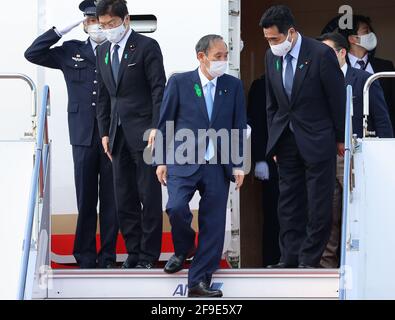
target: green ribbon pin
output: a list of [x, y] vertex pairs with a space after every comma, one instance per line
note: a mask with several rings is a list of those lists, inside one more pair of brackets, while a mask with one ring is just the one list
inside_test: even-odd
[[202, 98], [202, 91], [199, 85], [197, 84], [196, 83], [194, 87], [196, 95], [200, 98], [201, 96]]
[[280, 71], [281, 67], [280, 61], [278, 58], [276, 61], [276, 70], [279, 71]]
[[105, 64], [108, 65], [109, 61], [109, 54], [107, 51], [105, 58]]

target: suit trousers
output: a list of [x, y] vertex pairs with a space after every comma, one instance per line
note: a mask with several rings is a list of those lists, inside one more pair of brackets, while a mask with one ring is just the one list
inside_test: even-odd
[[329, 239], [332, 220], [332, 205], [336, 168], [336, 160], [335, 149], [333, 157], [317, 163], [307, 163], [299, 151], [293, 134], [287, 127], [280, 138], [276, 147], [276, 152], [279, 170], [279, 197], [278, 214], [280, 226], [280, 237], [281, 262], [296, 266], [301, 263], [315, 267], [319, 265], [320, 259]]
[[343, 187], [344, 165], [344, 159], [338, 156], [337, 159], [336, 180], [335, 191], [333, 199], [333, 219], [331, 233], [329, 241], [321, 259], [320, 263], [322, 267], [327, 268], [338, 268], [340, 261], [340, 246], [341, 236], [342, 214]]
[[194, 247], [195, 241], [195, 232], [191, 226], [193, 216], [188, 205], [197, 190], [202, 198], [199, 203], [198, 222], [199, 226], [198, 247], [188, 274], [188, 285], [190, 288], [195, 286], [200, 282], [205, 282], [210, 285], [212, 275], [218, 268], [221, 260], [225, 234], [226, 212], [230, 181], [225, 175], [224, 168], [219, 164], [203, 164], [192, 176], [186, 177], [168, 175], [167, 182], [169, 197], [167, 205], [167, 213], [169, 217], [172, 228], [172, 236], [176, 255], [185, 255], [191, 251]]
[[[93, 136], [93, 141], [91, 146], [73, 146], [74, 173], [78, 211], [78, 217], [73, 254], [79, 266], [83, 268], [96, 268], [96, 260], [99, 267], [105, 267], [107, 264], [116, 262], [116, 243], [119, 229], [115, 203], [113, 184], [112, 166], [102, 147], [96, 123]], [[96, 248], [97, 210], [98, 197], [99, 199], [99, 208], [100, 236], [101, 248], [98, 254]]]
[[132, 149], [128, 143], [123, 131], [122, 126], [118, 126], [112, 153], [113, 161], [114, 186], [118, 217], [119, 219], [120, 229], [125, 241], [127, 251], [132, 260], [138, 261], [155, 263], [159, 258], [161, 250], [163, 209], [162, 208], [162, 195], [161, 186], [157, 179], [155, 167], [150, 164], [145, 163], [143, 156], [143, 151], [137, 151]]

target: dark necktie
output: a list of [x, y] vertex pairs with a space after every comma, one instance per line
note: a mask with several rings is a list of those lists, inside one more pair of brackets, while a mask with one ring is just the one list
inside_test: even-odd
[[360, 60], [356, 62], [360, 65], [360, 66], [362, 70], [365, 70], [365, 62], [362, 60]]
[[118, 78], [119, 69], [120, 65], [118, 51], [119, 50], [119, 46], [120, 45], [116, 44], [114, 45], [114, 49], [112, 57], [112, 64], [111, 64], [113, 75], [115, 82], [116, 84], [118, 80]]
[[291, 56], [293, 55], [287, 54], [285, 58], [287, 62], [285, 73], [285, 79], [284, 84], [285, 90], [289, 99], [290, 102], [291, 100], [292, 92], [294, 77], [294, 75], [292, 63], [293, 57]]

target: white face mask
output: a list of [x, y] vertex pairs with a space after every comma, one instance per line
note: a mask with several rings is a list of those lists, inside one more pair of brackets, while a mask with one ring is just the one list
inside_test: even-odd
[[377, 46], [378, 41], [376, 36], [375, 33], [371, 32], [365, 35], [359, 36], [360, 40], [360, 43], [355, 43], [358, 45], [364, 48], [368, 51], [370, 51], [374, 50]]
[[92, 40], [97, 43], [100, 44], [106, 40], [106, 37], [104, 33], [100, 28], [98, 24], [94, 24], [92, 25], [88, 25], [87, 28], [87, 32]]
[[275, 45], [270, 45], [272, 52], [274, 55], [282, 57], [289, 53], [292, 47], [293, 41], [294, 40], [289, 41], [288, 38], [289, 38], [289, 34], [288, 33], [287, 39], [283, 42], [279, 44]]
[[207, 71], [213, 78], [220, 77], [225, 74], [226, 71], [228, 66], [228, 61], [208, 61], [210, 62], [210, 66], [207, 70]]
[[111, 29], [104, 29], [103, 31], [108, 41], [115, 44], [121, 41], [124, 36], [125, 36], [126, 32], [126, 28], [123, 20], [123, 23], [119, 26], [115, 28]]

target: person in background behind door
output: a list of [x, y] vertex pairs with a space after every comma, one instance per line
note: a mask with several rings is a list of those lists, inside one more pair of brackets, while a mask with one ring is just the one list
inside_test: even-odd
[[266, 93], [265, 78], [264, 74], [261, 78], [254, 81], [251, 86], [248, 97], [248, 107], [247, 111], [248, 119], [248, 123], [252, 129], [251, 141], [252, 153], [252, 157], [255, 164], [255, 177], [262, 181], [262, 206], [264, 219], [263, 224], [263, 267], [277, 263], [280, 257], [279, 240], [279, 225], [277, 213], [279, 192], [278, 187], [278, 175], [277, 166], [273, 158], [266, 157], [266, 149], [268, 138], [266, 103]]
[[[348, 41], [350, 45], [350, 51], [347, 57], [348, 63], [351, 67], [364, 70], [372, 74], [382, 72], [394, 72], [395, 68], [393, 62], [375, 57], [375, 55], [378, 42], [376, 34], [374, 32], [370, 18], [365, 16], [357, 15], [353, 15], [353, 28], [351, 29], [338, 30]], [[388, 107], [393, 129], [395, 129], [395, 78], [384, 78], [379, 80], [384, 92], [385, 99]]]
[[[337, 55], [340, 67], [344, 74], [345, 78], [346, 86], [351, 85], [353, 88], [353, 114], [352, 125], [353, 131], [359, 138], [363, 138], [363, 90], [367, 79], [371, 76], [368, 72], [348, 66], [346, 59], [349, 48], [347, 40], [340, 33], [329, 33], [320, 36], [318, 40], [321, 41], [333, 49]], [[337, 175], [333, 207], [333, 218], [331, 235], [327, 246], [321, 259], [321, 266], [325, 268], [338, 268], [339, 264], [339, 251], [341, 223], [343, 182], [344, 168], [344, 158], [337, 157]], [[377, 137], [384, 138], [393, 138], [393, 130], [390, 119], [382, 88], [378, 82], [374, 82], [370, 90], [369, 126], [369, 130], [376, 132]]]
[[[89, 39], [85, 41], [72, 40], [64, 42], [62, 46], [50, 48], [65, 35], [80, 24], [80, 20], [64, 28], [52, 28], [37, 38], [25, 52], [25, 56], [28, 61], [42, 66], [61, 70], [65, 77], [68, 93], [68, 114], [70, 141], [72, 146], [78, 211], [78, 219], [73, 254], [79, 266], [83, 268], [110, 268], [115, 267], [116, 259], [116, 242], [119, 228], [116, 213], [112, 177], [112, 166], [101, 145], [96, 117], [97, 90], [95, 53], [98, 46], [106, 40], [99, 28], [94, 0], [81, 2], [79, 9], [85, 13], [83, 23], [85, 32], [89, 33]], [[98, 196], [100, 204], [99, 209], [101, 251], [97, 254], [96, 246], [97, 211]]]

